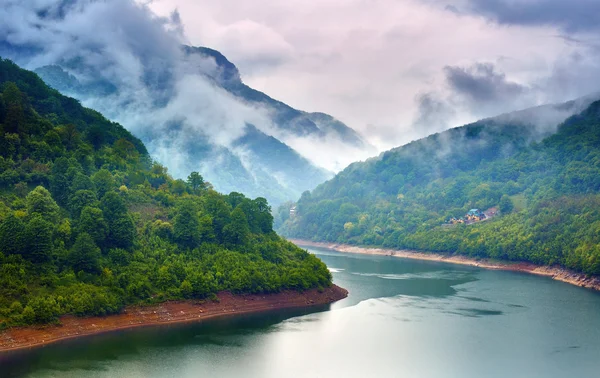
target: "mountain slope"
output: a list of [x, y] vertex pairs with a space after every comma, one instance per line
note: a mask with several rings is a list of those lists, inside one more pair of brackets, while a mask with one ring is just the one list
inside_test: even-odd
[[264, 198], [250, 199], [239, 193], [223, 195], [211, 189], [197, 172], [192, 172], [186, 181], [173, 179], [162, 164], [152, 162], [144, 145], [120, 125], [107, 120], [98, 112], [82, 107], [79, 102], [48, 87], [36, 74], [21, 69], [12, 62], [0, 59], [0, 216], [0, 328], [26, 324], [55, 322], [61, 314], [86, 315], [102, 315], [120, 312], [124, 306], [194, 298], [209, 298], [223, 290], [239, 293], [271, 293], [285, 289], [302, 290], [331, 285], [331, 276], [325, 265], [315, 257], [280, 238], [272, 229], [270, 207]]
[[[131, 129], [148, 145], [152, 156], [164, 161], [177, 178], [192, 170], [199, 170], [218, 190], [243, 192], [251, 196], [263, 196], [275, 204], [297, 197], [305, 190], [311, 189], [332, 176], [328, 169], [340, 168], [346, 163], [332, 150], [343, 150], [345, 154], [370, 154], [375, 150], [356, 132], [333, 117], [320, 113], [306, 113], [293, 108], [245, 85], [242, 81], [237, 67], [218, 51], [203, 47], [184, 46], [173, 70], [190, 75], [200, 75], [211, 83], [212, 91], [221, 91], [220, 96], [226, 96], [225, 102], [233, 101], [242, 105], [241, 109], [232, 108], [228, 117], [216, 114], [221, 104], [192, 104], [200, 109], [192, 120], [187, 114], [188, 110], [171, 111], [170, 104], [179, 101], [176, 77], [163, 70], [144, 75], [159, 79], [143, 81], [142, 86], [151, 96], [149, 108], [130, 113], [133, 100], [123, 99], [123, 89], [118, 82], [102, 76], [78, 60], [40, 67], [35, 70], [49, 85], [81, 100], [87, 105], [103, 111], [127, 124], [135, 126]], [[221, 126], [222, 132], [231, 127], [232, 121], [246, 126], [228, 133], [233, 137], [214, 137], [213, 128]], [[159, 113], [148, 122], [138, 113]], [[316, 157], [314, 148], [333, 152]], [[276, 159], [270, 152], [277, 150]], [[246, 120], [239, 119], [251, 113]]]
[[[521, 125], [498, 123], [512, 118], [505, 116], [446, 131], [392, 150], [364, 163], [355, 163], [310, 193], [303, 194], [292, 217], [280, 211], [287, 218], [279, 230], [287, 236], [322, 241], [329, 241], [454, 253], [546, 264], [559, 264], [591, 274], [600, 274], [600, 121], [600, 102], [594, 102], [580, 114], [572, 117], [559, 126], [557, 132], [538, 141], [541, 134], [534, 128]], [[500, 216], [471, 224], [449, 225], [448, 219], [462, 217], [471, 208], [485, 209], [498, 207]]]
[[246, 85], [242, 81], [237, 67], [218, 51], [204, 47], [198, 47], [184, 46], [184, 50], [187, 56], [199, 55], [214, 60], [218, 68], [210, 77], [228, 91], [246, 102], [257, 106], [268, 107], [271, 113], [275, 126], [283, 131], [290, 132], [297, 136], [314, 136], [320, 139], [325, 138], [336, 138], [358, 149], [373, 149], [373, 147], [351, 128], [327, 114], [321, 113], [308, 113], [297, 110], [282, 102], [274, 99], [265, 94]]

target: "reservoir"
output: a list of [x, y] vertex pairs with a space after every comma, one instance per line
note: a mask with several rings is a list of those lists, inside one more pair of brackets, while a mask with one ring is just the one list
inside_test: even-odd
[[543, 277], [514, 272], [484, 270], [472, 267], [391, 257], [342, 253], [324, 249], [308, 248], [325, 262], [332, 272], [336, 284], [349, 290], [348, 298], [315, 312], [292, 311], [218, 320], [203, 323], [130, 330], [63, 342], [32, 350], [0, 355], [0, 377], [241, 377], [264, 378], [297, 377], [422, 377], [426, 378], [535, 377], [597, 377], [600, 373], [600, 294]]

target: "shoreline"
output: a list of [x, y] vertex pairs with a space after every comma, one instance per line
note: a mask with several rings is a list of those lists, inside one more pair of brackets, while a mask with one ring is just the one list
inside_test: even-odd
[[327, 305], [347, 297], [348, 291], [336, 285], [332, 285], [320, 292], [316, 289], [312, 289], [305, 292], [285, 291], [271, 294], [249, 294], [235, 295], [229, 292], [220, 292], [217, 296], [220, 301], [200, 301], [196, 300], [180, 301], [172, 301], [150, 306], [136, 306], [126, 307], [121, 313], [107, 316], [79, 317], [69, 315], [61, 316], [59, 325], [45, 325], [10, 328], [0, 332], [0, 353], [36, 348], [61, 341], [140, 327], [156, 326], [205, 321], [210, 319], [259, 313], [298, 308], [308, 308]]
[[600, 277], [593, 276], [589, 277], [582, 273], [577, 272], [558, 266], [544, 266], [526, 262], [507, 262], [493, 261], [489, 259], [475, 259], [460, 255], [450, 255], [438, 253], [429, 253], [411, 250], [400, 250], [372, 247], [363, 247], [344, 244], [321, 242], [315, 242], [297, 239], [287, 239], [300, 247], [317, 247], [330, 249], [344, 253], [351, 253], [390, 256], [410, 259], [441, 262], [453, 264], [472, 266], [492, 270], [501, 270], [527, 273], [547, 277], [573, 285], [598, 291], [600, 291]]

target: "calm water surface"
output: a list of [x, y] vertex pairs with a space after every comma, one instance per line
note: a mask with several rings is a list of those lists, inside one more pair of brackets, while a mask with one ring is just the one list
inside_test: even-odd
[[449, 264], [408, 260], [390, 257], [343, 254], [321, 249], [311, 249], [331, 268], [336, 283], [350, 291], [350, 297], [316, 313], [289, 312], [276, 315], [264, 315], [199, 324], [132, 330], [53, 345], [33, 351], [0, 355], [0, 377], [6, 377], [277, 377], [478, 377], [600, 377], [600, 294], [545, 278], [510, 272], [489, 271]]

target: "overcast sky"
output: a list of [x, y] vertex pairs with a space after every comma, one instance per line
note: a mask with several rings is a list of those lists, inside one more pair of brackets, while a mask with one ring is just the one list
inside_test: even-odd
[[388, 148], [443, 129], [487, 116], [543, 103], [567, 100], [598, 90], [600, 69], [598, 32], [600, 28], [600, 1], [593, 0], [292, 0], [154, 0], [149, 5], [157, 14], [166, 15], [178, 10], [189, 43], [211, 47], [221, 51], [239, 67], [246, 83], [299, 109], [326, 112], [340, 119], [363, 134], [380, 148]]

